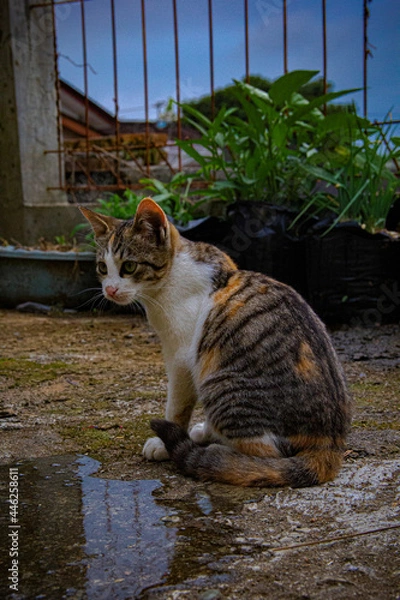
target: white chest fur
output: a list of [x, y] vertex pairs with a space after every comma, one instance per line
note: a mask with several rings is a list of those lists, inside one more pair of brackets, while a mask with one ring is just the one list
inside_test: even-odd
[[176, 359], [177, 354], [189, 353], [197, 344], [205, 320], [211, 307], [210, 294], [212, 290], [212, 266], [197, 262], [188, 253], [183, 251], [176, 255], [167, 280], [161, 289], [153, 295], [154, 302], [145, 302], [146, 309], [149, 321], [159, 335], [163, 348], [166, 361]]

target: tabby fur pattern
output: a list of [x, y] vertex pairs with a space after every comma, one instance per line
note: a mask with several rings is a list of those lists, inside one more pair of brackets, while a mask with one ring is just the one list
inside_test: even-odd
[[[97, 269], [105, 297], [123, 306], [140, 300], [161, 341], [168, 377], [168, 394], [165, 420], [155, 419], [150, 424], [157, 437], [148, 439], [142, 451], [149, 460], [172, 459], [181, 472], [197, 479], [219, 481], [242, 486], [307, 486], [324, 483], [334, 478], [340, 469], [351, 416], [351, 404], [343, 372], [324, 325], [298, 293], [288, 286], [262, 274], [239, 270], [231, 259], [215, 246], [183, 239], [158, 205], [148, 197], [141, 202], [135, 216], [126, 221], [103, 216], [81, 207], [82, 212], [92, 225], [98, 246]], [[202, 403], [206, 422], [196, 425], [187, 433], [195, 402]]]

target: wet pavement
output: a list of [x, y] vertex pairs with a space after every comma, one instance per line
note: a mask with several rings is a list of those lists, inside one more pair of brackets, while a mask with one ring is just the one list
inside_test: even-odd
[[[159, 481], [150, 480], [127, 482], [92, 477], [99, 467], [98, 462], [86, 456], [56, 456], [28, 461], [12, 466], [18, 468], [20, 497], [18, 521], [21, 533], [20, 553], [21, 575], [18, 593], [9, 597], [22, 598], [110, 598], [121, 599], [138, 596], [146, 587], [162, 582], [173, 554], [176, 534], [174, 528], [168, 529], [163, 522], [168, 512], [154, 501], [152, 493], [161, 485]], [[9, 469], [3, 465], [0, 470], [2, 490], [7, 492]], [[9, 518], [3, 513], [1, 530], [3, 534], [7, 531]], [[4, 577], [7, 570], [3, 568], [1, 572], [3, 590], [8, 587]], [[2, 539], [2, 548], [7, 547], [7, 539]]]
[[[156, 480], [121, 481], [93, 476], [101, 465], [88, 456], [56, 456], [0, 466], [0, 482], [3, 507], [7, 502], [10, 468], [18, 471], [19, 576], [17, 592], [9, 589], [8, 559], [2, 561], [0, 580], [3, 598], [122, 600], [133, 598], [189, 598], [207, 600], [222, 598], [313, 598], [332, 597], [347, 598], [370, 597], [391, 599], [400, 593], [400, 540], [400, 460], [375, 461], [366, 465], [347, 464], [337, 480], [320, 488], [272, 490], [243, 490], [217, 485], [195, 485], [192, 492], [180, 498], [169, 494], [178, 483], [176, 475]], [[299, 560], [313, 574], [312, 563], [319, 563], [318, 576], [300, 584], [301, 595], [294, 595], [289, 586], [285, 595], [286, 579], [297, 580], [301, 573], [296, 566]], [[3, 510], [1, 520], [1, 548], [11, 547], [9, 532], [13, 530], [8, 512]], [[374, 596], [357, 593], [359, 578], [370, 583]], [[261, 581], [270, 580], [263, 592], [251, 591], [262, 574]], [[238, 573], [248, 581], [248, 590], [237, 588]]]

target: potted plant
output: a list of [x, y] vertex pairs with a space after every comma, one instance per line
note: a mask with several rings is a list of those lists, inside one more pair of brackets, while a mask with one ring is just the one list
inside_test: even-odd
[[291, 284], [304, 293], [305, 287], [304, 246], [300, 228], [289, 230], [289, 226], [296, 216], [303, 202], [308, 200], [315, 187], [316, 176], [312, 172], [306, 173], [302, 168], [327, 142], [329, 130], [323, 131], [320, 125], [325, 119], [321, 106], [351, 91], [331, 92], [307, 101], [300, 89], [316, 75], [317, 71], [294, 71], [277, 79], [267, 92], [240, 81], [235, 82], [236, 95], [246, 115], [245, 119], [237, 117], [235, 109], [222, 107], [213, 121], [189, 105], [182, 105], [187, 121], [201, 134], [197, 140], [177, 140], [177, 145], [199, 164], [196, 176], [207, 185], [201, 192], [208, 202], [223, 201], [225, 205], [224, 218], [228, 225], [228, 232], [220, 243], [241, 267], [265, 272]]
[[400, 138], [391, 135], [391, 127], [377, 126], [357, 117], [348, 123], [347, 140], [329, 154], [322, 154], [315, 159], [319, 165], [304, 165], [306, 172], [320, 179], [320, 191], [305, 205], [299, 217], [311, 211], [315, 214], [331, 214], [329, 221], [322, 219], [307, 238], [306, 251], [308, 296], [315, 309], [328, 321], [344, 321], [367, 325], [400, 318], [399, 276], [400, 252], [399, 233], [386, 230], [387, 216], [396, 199], [399, 183], [392, 169], [400, 155]]

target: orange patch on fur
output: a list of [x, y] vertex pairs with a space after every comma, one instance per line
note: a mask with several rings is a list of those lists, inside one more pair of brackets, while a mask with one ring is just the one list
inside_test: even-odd
[[232, 305], [229, 309], [229, 310], [228, 314], [230, 318], [233, 318], [240, 308], [242, 308], [245, 304], [245, 302], [243, 301], [238, 300], [238, 301], [232, 303]]
[[300, 346], [299, 355], [299, 359], [295, 367], [296, 372], [305, 379], [311, 379], [318, 374], [318, 369], [313, 352], [309, 344], [303, 341]]
[[246, 465], [243, 464], [243, 459], [238, 458], [230, 460], [226, 467], [219, 470], [216, 480], [234, 485], [243, 486], [261, 486], [265, 485], [274, 487], [285, 486], [288, 482], [286, 478], [281, 472], [261, 463], [249, 463]]
[[259, 293], [263, 294], [267, 293], [267, 292], [269, 288], [270, 287], [266, 284], [264, 284], [260, 286], [258, 290], [259, 292]]
[[325, 449], [327, 450], [315, 451], [305, 451], [298, 454], [305, 462], [308, 469], [316, 474], [318, 479], [318, 483], [324, 483], [333, 480], [339, 472], [343, 458], [343, 453], [333, 449]]
[[177, 229], [171, 224], [169, 224], [169, 229], [171, 246], [174, 252], [176, 252], [181, 249], [182, 245], [182, 242], [181, 237]]
[[215, 371], [219, 368], [220, 356], [218, 347], [214, 347], [209, 350], [203, 353], [200, 358], [200, 376], [203, 380], [206, 376]]
[[268, 457], [281, 457], [275, 446], [270, 444], [266, 444], [259, 440], [255, 439], [254, 440], [248, 439], [240, 439], [234, 441], [233, 446], [235, 449], [243, 454], [250, 456], [254, 456], [263, 458]]
[[303, 450], [316, 449], [316, 448], [320, 449], [327, 448], [332, 446], [332, 439], [327, 436], [315, 436], [303, 434], [300, 434], [288, 437], [288, 440], [296, 452]]
[[328, 436], [316, 436], [301, 434], [292, 436], [288, 436], [288, 440], [296, 452], [304, 450], [314, 450], [316, 449], [321, 450], [335, 448], [333, 449], [344, 450], [345, 446], [345, 441], [342, 437], [332, 438]]
[[345, 444], [344, 439], [333, 439], [327, 436], [318, 436], [296, 435], [288, 438], [298, 457], [301, 457], [305, 462], [309, 470], [317, 475], [319, 483], [323, 483], [334, 479], [340, 469], [342, 463]]
[[188, 426], [192, 413], [193, 409], [192, 405], [185, 407], [180, 413], [176, 414], [174, 418], [174, 422], [182, 427], [186, 430]]
[[225, 255], [226, 259], [226, 262], [229, 268], [231, 268], [233, 270], [237, 270], [237, 268], [238, 268], [236, 264], [231, 258], [229, 255]]
[[227, 286], [217, 291], [214, 296], [214, 299], [217, 304], [224, 304], [228, 301], [230, 297], [242, 284], [240, 276], [235, 274], [230, 278]]

